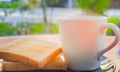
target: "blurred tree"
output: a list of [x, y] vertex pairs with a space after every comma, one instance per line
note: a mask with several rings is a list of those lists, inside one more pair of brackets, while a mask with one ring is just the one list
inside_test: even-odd
[[104, 11], [108, 9], [109, 8], [111, 4], [111, 0], [76, 0], [77, 4], [77, 7], [81, 8], [82, 10], [88, 14], [90, 14], [95, 15], [93, 14], [98, 15], [104, 15]]
[[[46, 14], [47, 10], [47, 7], [46, 0], [20, 0], [18, 1], [14, 1], [10, 3], [2, 2], [0, 2], [0, 5], [4, 11], [5, 16], [8, 16], [9, 15], [17, 10], [21, 12], [19, 13], [23, 13], [25, 11], [29, 11], [27, 10], [31, 11], [35, 11], [33, 10], [35, 9], [40, 6], [41, 6], [43, 13], [43, 19], [44, 23], [38, 23], [37, 25], [33, 25], [32, 31], [33, 29], [32, 33], [34, 34], [35, 33], [44, 33], [42, 32], [47, 33], [58, 33], [58, 26], [52, 23], [49, 23], [47, 19], [47, 12]], [[16, 34], [20, 34], [22, 33], [23, 35], [23, 31], [27, 33], [24, 34], [28, 34], [29, 30], [28, 30], [30, 26], [29, 25], [31, 24], [27, 23], [24, 23], [20, 22], [19, 24], [19, 22], [15, 25], [17, 25], [15, 29], [17, 31], [15, 32], [19, 32]], [[51, 11], [51, 17], [52, 15], [53, 17], [54, 9], [52, 8], [54, 4], [56, 4], [60, 1], [58, 0], [50, 0], [51, 6], [52, 4]], [[10, 28], [8, 26], [9, 25], [6, 25], [5, 29], [6, 28], [8, 28], [8, 29], [6, 29], [6, 30], [10, 31], [11, 30], [8, 30]], [[4, 23], [4, 19], [5, 17], [4, 16], [3, 21], [2, 25], [0, 26], [4, 26], [3, 24], [4, 24], [8, 24], [8, 23]], [[6, 31], [0, 30], [2, 31], [6, 33], [8, 32]], [[10, 29], [14, 28], [13, 29], [15, 28], [13, 27], [12, 27]], [[8, 13], [8, 9], [10, 10]], [[11, 23], [10, 25], [12, 26]], [[14, 35], [12, 32], [11, 33]], [[52, 21], [52, 17], [51, 18]]]
[[[0, 2], [0, 8], [1, 6], [4, 13], [4, 16], [0, 16], [0, 17], [4, 23], [5, 16], [6, 17], [10, 14], [16, 11], [16, 9], [19, 5], [21, 3], [17, 2], [13, 2], [8, 4], [9, 3], [2, 1], [4, 2]], [[10, 8], [12, 9], [7, 9]]]
[[54, 5], [56, 5], [61, 1], [59, 0], [50, 0], [51, 10], [51, 22], [52, 22], [54, 11]]
[[46, 33], [50, 33], [49, 27], [48, 26], [47, 15], [46, 11], [47, 13], [47, 9], [46, 0], [42, 0], [41, 2], [41, 6], [43, 11], [43, 15], [44, 15], [43, 19], [46, 29]]
[[[46, 14], [47, 10], [47, 5], [46, 0], [42, 0], [41, 3], [41, 5], [43, 12], [44, 17], [43, 18], [45, 25], [46, 29], [46, 33], [50, 33], [51, 30], [49, 29], [51, 29], [50, 27], [54, 25], [50, 24], [52, 23], [48, 23], [47, 18], [47, 12]], [[50, 4], [52, 5], [51, 10], [51, 22], [52, 22], [53, 15], [54, 11], [54, 5], [59, 3], [59, 0], [50, 0]], [[54, 28], [56, 28], [55, 24], [54, 27], [51, 27]], [[50, 25], [51, 25], [51, 26], [50, 26]]]

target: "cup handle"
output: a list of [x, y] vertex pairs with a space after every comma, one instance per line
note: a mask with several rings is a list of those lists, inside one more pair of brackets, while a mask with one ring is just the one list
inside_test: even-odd
[[109, 28], [113, 29], [113, 30], [115, 34], [115, 38], [112, 44], [111, 44], [107, 47], [99, 52], [98, 53], [97, 57], [98, 56], [97, 58], [100, 59], [100, 55], [101, 56], [106, 52], [113, 48], [114, 48], [115, 44], [116, 46], [119, 41], [120, 37], [120, 32], [119, 34], [120, 30], [115, 24], [109, 23], [105, 25], [104, 24], [101, 28], [102, 33], [103, 32], [107, 29]]

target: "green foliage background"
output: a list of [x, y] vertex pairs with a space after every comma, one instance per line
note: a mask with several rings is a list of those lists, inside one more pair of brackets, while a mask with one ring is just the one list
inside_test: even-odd
[[[117, 17], [113, 16], [113, 17], [108, 18], [108, 23], [112, 23], [116, 25], [120, 28], [120, 19]], [[114, 35], [114, 31], [112, 29], [108, 29], [107, 31], [107, 35]]]
[[[25, 29], [26, 29], [30, 32], [27, 34], [44, 34], [45, 32], [45, 27], [46, 29], [45, 22], [40, 23], [36, 23], [22, 22], [17, 23], [17, 26], [13, 26], [13, 24], [9, 23], [7, 23], [3, 20], [12, 13], [13, 13], [17, 10], [21, 12], [22, 14], [22, 12], [28, 10], [26, 11], [31, 11], [31, 12], [35, 10], [33, 9], [35, 9], [41, 5], [41, 0], [28, 0], [28, 1], [27, 5], [24, 1], [25, 0], [19, 0], [21, 1], [17, 2], [16, 1], [11, 3], [7, 3], [3, 1], [4, 2], [0, 2], [0, 7], [3, 7], [0, 9], [2, 9], [5, 15], [4, 17], [0, 16], [0, 17], [2, 21], [0, 24], [0, 36], [6, 36], [19, 34], [16, 32], [23, 31]], [[50, 33], [56, 34], [57, 32], [58, 34], [58, 25], [50, 22], [48, 22], [48, 27], [50, 31]], [[50, 4], [53, 6], [58, 3], [59, 3], [60, 0], [50, 0]], [[45, 7], [42, 8], [46, 10], [44, 11], [47, 11], [47, 7], [48, 6], [44, 5]], [[53, 11], [54, 11], [52, 7], [51, 13], [52, 11], [52, 17], [53, 15]], [[9, 12], [8, 9], [8, 8], [10, 8]], [[46, 2], [46, 0], [43, 1]]]
[[111, 0], [76, 0], [77, 4], [77, 7], [82, 9], [84, 11], [89, 10], [98, 14], [103, 15], [104, 15], [104, 11], [108, 9], [109, 8], [111, 4]]
[[[41, 4], [42, 0], [29, 0], [29, 3], [28, 4], [24, 3], [24, 0], [20, 0], [20, 2], [14, 2], [7, 4], [9, 3], [4, 2], [0, 2], [0, 6], [1, 6], [3, 11], [5, 15], [5, 17], [2, 17], [1, 15], [0, 17], [3, 22], [0, 23], [0, 36], [13, 35], [15, 35], [17, 31], [21, 29], [21, 30], [24, 29], [24, 28], [29, 30], [29, 34], [41, 34], [45, 33], [45, 22], [41, 23], [30, 23], [26, 22], [26, 23], [21, 22], [16, 25], [18, 26], [13, 26], [13, 25], [9, 23], [5, 23], [4, 20], [7, 15], [8, 16], [12, 13], [13, 13], [17, 10], [19, 10], [21, 12], [26, 10], [31, 11], [33, 8], [33, 10], [37, 7], [41, 6]], [[83, 10], [83, 11], [87, 11], [88, 10], [92, 12], [96, 13], [100, 15], [104, 15], [104, 11], [108, 9], [109, 8], [111, 4], [111, 0], [75, 0], [77, 3], [77, 7]], [[47, 25], [50, 31], [50, 33], [55, 33], [55, 34], [59, 32], [58, 29], [58, 25], [50, 22], [47, 22], [48, 25]], [[116, 17], [110, 17], [109, 19], [108, 17], [108, 21], [109, 23], [113, 23], [116, 24], [120, 29], [120, 19]], [[51, 15], [52, 16], [53, 16], [54, 7], [53, 6], [59, 3], [60, 0], [50, 0], [50, 4], [52, 5], [51, 10]], [[114, 35], [114, 34], [113, 30], [109, 29], [107, 31], [108, 36], [109, 35]], [[43, 11], [44, 9], [46, 13], [47, 10], [47, 6], [45, 2], [43, 9]], [[10, 8], [10, 10], [9, 11], [6, 9]], [[43, 1], [46, 2], [46, 0]], [[51, 17], [51, 21], [52, 19], [52, 17]], [[45, 14], [44, 16], [46, 16]]]

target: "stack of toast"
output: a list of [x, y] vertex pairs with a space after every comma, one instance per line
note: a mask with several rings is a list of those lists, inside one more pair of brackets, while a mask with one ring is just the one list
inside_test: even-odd
[[10, 41], [9, 41], [6, 43], [0, 45], [0, 59], [3, 59], [2, 68], [3, 71], [18, 71], [35, 70], [66, 70], [67, 68], [67, 63], [64, 58], [64, 56], [61, 56], [62, 51], [61, 47], [57, 44], [51, 42], [40, 40], [23, 39], [14, 39]]

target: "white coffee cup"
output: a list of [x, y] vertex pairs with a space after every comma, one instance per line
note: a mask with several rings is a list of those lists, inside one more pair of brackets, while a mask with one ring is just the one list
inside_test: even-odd
[[[114, 47], [119, 41], [120, 37], [119, 32], [119, 28], [115, 25], [111, 23], [107, 23], [107, 18], [102, 16], [78, 16], [80, 17], [70, 16], [72, 17], [63, 18], [59, 18], [58, 23], [59, 21], [59, 28], [61, 40], [61, 43], [63, 47], [63, 52], [68, 62], [69, 66], [70, 69], [77, 70], [93, 70], [99, 68], [100, 64], [100, 59], [99, 59], [101, 55], [102, 55], [106, 52]], [[105, 38], [106, 29], [107, 29], [110, 28], [114, 30], [116, 36], [114, 42], [110, 45], [108, 47], [104, 48]]]

